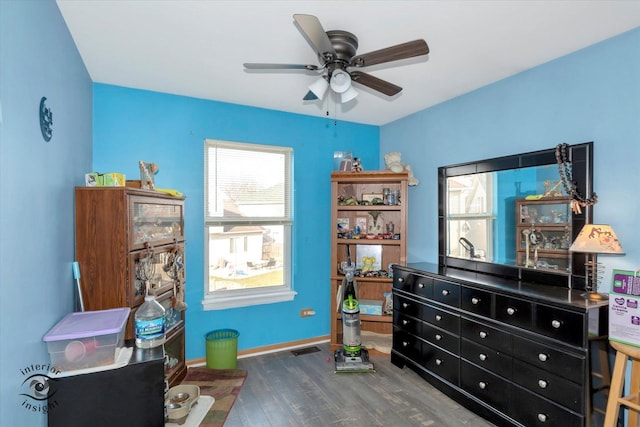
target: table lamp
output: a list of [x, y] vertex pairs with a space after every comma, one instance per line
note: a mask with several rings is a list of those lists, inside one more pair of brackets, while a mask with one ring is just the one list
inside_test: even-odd
[[582, 229], [568, 250], [574, 252], [586, 253], [586, 297], [591, 300], [599, 300], [608, 299], [607, 295], [597, 293], [599, 280], [601, 277], [602, 264], [597, 262], [597, 254], [616, 254], [620, 255], [624, 254], [616, 234], [610, 225], [606, 224], [586, 224]]

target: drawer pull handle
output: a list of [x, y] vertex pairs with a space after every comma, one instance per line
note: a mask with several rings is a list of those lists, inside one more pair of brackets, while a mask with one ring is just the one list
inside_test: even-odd
[[418, 287], [422, 289], [423, 288], [426, 286], [421, 282], [418, 284]]
[[541, 380], [538, 381], [538, 386], [543, 389], [545, 389], [546, 388], [548, 384], [547, 381], [541, 379]]
[[560, 328], [561, 324], [561, 322], [557, 320], [553, 320], [551, 323], [552, 327], [556, 329]]
[[442, 335], [438, 334], [436, 334], [435, 337], [436, 340], [439, 341], [442, 339]]
[[445, 289], [444, 288], [441, 292], [443, 296], [448, 296], [450, 294], [449, 290]]
[[516, 309], [511, 307], [508, 307], [506, 311], [508, 315], [512, 315], [511, 316], [515, 314], [516, 313]]
[[403, 277], [399, 277], [398, 280], [399, 283], [403, 283], [404, 282], [404, 278]]
[[405, 325], [409, 324], [409, 321], [407, 319], [403, 319], [402, 321], [403, 325]]
[[439, 358], [435, 360], [436, 365], [440, 366], [443, 363], [441, 359], [439, 359]]
[[485, 390], [487, 387], [488, 386], [486, 382], [481, 381], [480, 383], [479, 381], [479, 385], [478, 383], [480, 389]]
[[548, 418], [546, 414], [538, 413], [537, 416], [538, 420], [543, 423], [547, 421], [547, 417]]
[[435, 316], [435, 320], [437, 321], [441, 321], [442, 320], [442, 316], [438, 314]]
[[409, 304], [408, 303], [403, 303], [402, 305], [404, 309], [405, 307], [405, 309], [409, 307]]
[[476, 297], [473, 297], [471, 300], [472, 304], [474, 305], [478, 305], [480, 301], [480, 299]]
[[484, 331], [480, 331], [479, 334], [480, 338], [485, 339], [488, 335], [488, 333]]
[[487, 355], [482, 353], [479, 354], [479, 359], [482, 361], [486, 361], [487, 359]]
[[542, 362], [546, 362], [547, 361], [549, 356], [547, 354], [543, 353], [539, 353], [538, 355], [538, 359]]
[[409, 344], [409, 342], [403, 341], [402, 343], [403, 347], [407, 347]]

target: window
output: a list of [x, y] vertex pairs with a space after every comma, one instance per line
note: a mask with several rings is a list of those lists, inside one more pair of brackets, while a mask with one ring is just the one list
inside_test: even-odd
[[447, 178], [448, 205], [447, 210], [449, 214], [448, 247], [448, 255], [454, 257], [473, 257], [481, 260], [493, 258], [493, 222], [495, 218], [493, 211], [493, 173], [479, 173], [471, 175], [456, 176]]
[[205, 297], [203, 303], [204, 309], [218, 309], [292, 300], [295, 295], [291, 285], [292, 173], [292, 148], [209, 140], [205, 140], [205, 192], [204, 196], [205, 218]]

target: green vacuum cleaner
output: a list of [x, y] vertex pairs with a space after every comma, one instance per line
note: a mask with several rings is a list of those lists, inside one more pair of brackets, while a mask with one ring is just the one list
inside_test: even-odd
[[334, 356], [336, 373], [369, 372], [375, 372], [374, 365], [369, 360], [369, 355], [367, 350], [361, 345], [361, 335], [360, 310], [356, 292], [356, 285], [354, 277], [355, 267], [351, 262], [349, 244], [346, 248], [347, 260], [347, 264], [344, 270], [345, 277], [342, 281], [341, 289], [342, 291], [342, 306], [343, 346], [335, 351]]

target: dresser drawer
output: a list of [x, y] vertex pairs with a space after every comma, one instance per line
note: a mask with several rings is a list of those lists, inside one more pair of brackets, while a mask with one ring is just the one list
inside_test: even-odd
[[394, 302], [393, 307], [395, 313], [396, 311], [406, 315], [409, 315], [413, 317], [419, 318], [421, 315], [423, 304], [416, 301], [397, 294], [393, 294], [393, 298]]
[[457, 386], [458, 382], [459, 363], [460, 361], [458, 357], [426, 342], [423, 345], [422, 366], [424, 367], [432, 373], [444, 379]]
[[466, 360], [485, 369], [493, 372], [507, 379], [511, 379], [512, 359], [509, 355], [481, 345], [466, 339], [462, 339], [461, 346], [461, 357]]
[[586, 357], [568, 353], [561, 351], [544, 344], [514, 336], [513, 339], [513, 356], [530, 364], [568, 379], [578, 384], [583, 384], [586, 369]]
[[546, 399], [540, 397], [533, 393], [521, 388], [516, 385], [512, 385], [511, 416], [526, 427], [585, 427], [585, 422], [584, 417], [572, 412], [553, 403]]
[[533, 323], [532, 321], [533, 307], [532, 303], [520, 299], [497, 295], [496, 298], [496, 311], [495, 316], [496, 320], [512, 325], [531, 330]]
[[511, 334], [481, 323], [470, 320], [463, 317], [461, 320], [461, 335], [464, 337], [481, 345], [489, 347], [506, 354], [511, 355], [512, 351], [512, 339]]
[[394, 288], [425, 298], [431, 298], [433, 287], [433, 279], [428, 277], [396, 269], [394, 272], [393, 285]]
[[583, 389], [578, 385], [563, 378], [544, 370], [539, 369], [515, 359], [513, 362], [513, 382], [518, 384], [559, 404], [577, 412], [582, 412], [584, 404], [583, 393]]
[[586, 347], [587, 343], [587, 338], [585, 335], [585, 315], [580, 313], [573, 312], [553, 307], [538, 305], [536, 312], [536, 330], [545, 335], [574, 346]]
[[460, 316], [445, 310], [438, 309], [429, 305], [424, 305], [423, 310], [422, 319], [426, 322], [446, 330], [454, 334], [459, 335], [460, 331]]
[[416, 362], [420, 360], [422, 353], [422, 341], [416, 337], [401, 329], [395, 326], [393, 327], [393, 349], [408, 358]]
[[507, 412], [509, 404], [511, 384], [507, 381], [499, 377], [462, 360], [460, 372], [462, 389], [470, 393], [477, 398], [489, 404], [496, 409], [502, 412]]
[[460, 285], [450, 282], [435, 279], [433, 285], [433, 300], [456, 308], [460, 308]]
[[459, 344], [460, 340], [458, 335], [454, 335], [442, 329], [433, 326], [427, 323], [426, 322], [423, 326], [422, 338], [433, 345], [437, 346], [457, 355], [459, 354]]
[[422, 336], [422, 322], [416, 318], [408, 315], [398, 310], [394, 310], [393, 315], [393, 324], [398, 327], [411, 334], [418, 336]]
[[491, 317], [492, 297], [491, 293], [463, 286], [461, 289], [461, 308], [465, 310], [484, 317]]

